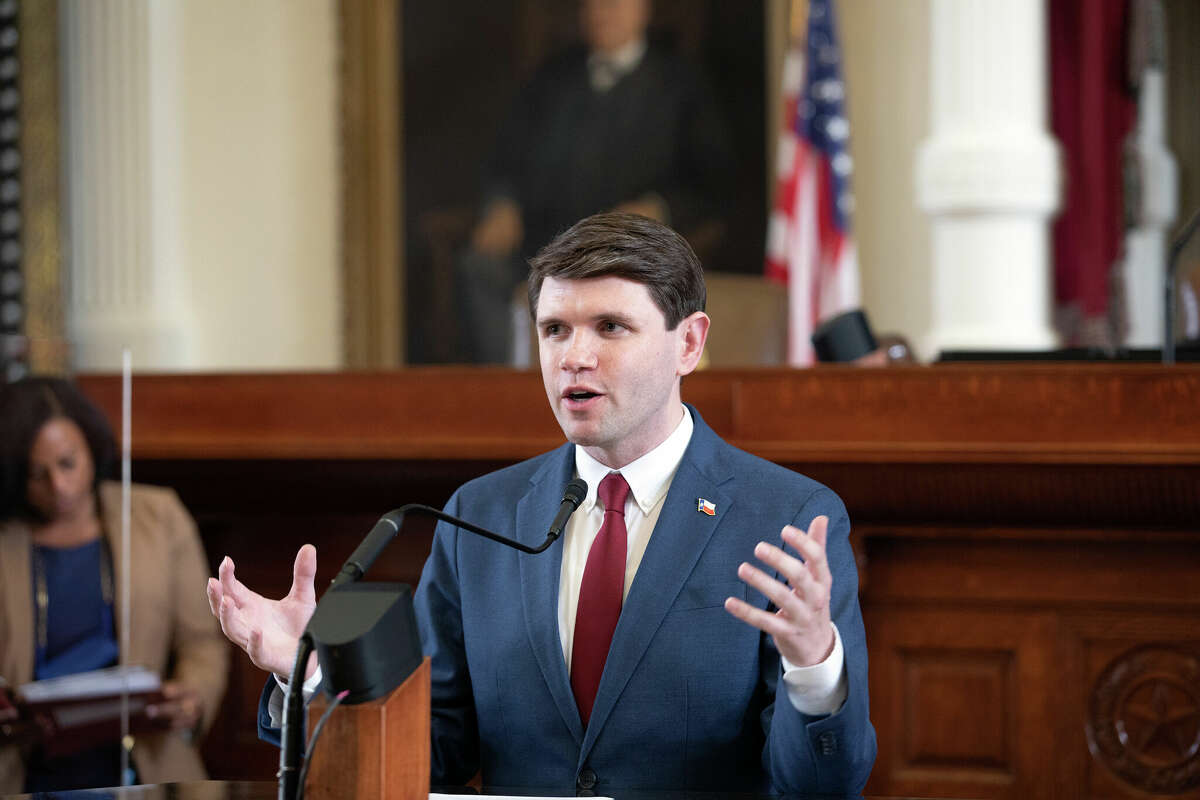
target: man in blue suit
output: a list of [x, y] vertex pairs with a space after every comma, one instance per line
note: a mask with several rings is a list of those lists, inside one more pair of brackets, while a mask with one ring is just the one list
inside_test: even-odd
[[[481, 769], [484, 785], [601, 793], [622, 787], [846, 794], [862, 790], [877, 751], [868, 712], [866, 651], [846, 509], [829, 488], [725, 444], [680, 397], [680, 380], [697, 367], [708, 332], [702, 269], [687, 243], [670, 229], [640, 216], [611, 213], [588, 217], [553, 240], [531, 261], [530, 294], [548, 400], [569, 442], [556, 450], [469, 482], [453, 494], [446, 511], [533, 545], [560, 504], [565, 481], [581, 476], [590, 488], [559, 542], [533, 557], [439, 524], [415, 597], [424, 650], [432, 659], [432, 779], [435, 784], [464, 783]], [[315, 551], [307, 544], [297, 556], [292, 592], [280, 602], [268, 601], [239, 584], [227, 558], [208, 588], [211, 605], [227, 635], [264, 668], [285, 676], [314, 603]], [[269, 706], [279, 693], [271, 681], [259, 718], [266, 730], [278, 719]], [[320, 675], [311, 674], [305, 691], [314, 689]]]

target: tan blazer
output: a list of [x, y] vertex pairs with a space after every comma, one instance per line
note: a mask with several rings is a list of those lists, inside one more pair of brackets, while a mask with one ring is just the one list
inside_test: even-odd
[[[151, 668], [166, 679], [177, 680], [197, 690], [203, 699], [205, 714], [201, 729], [206, 731], [218, 709], [227, 681], [228, 648], [207, 603], [204, 586], [210, 573], [194, 522], [172, 489], [134, 485], [130, 501], [131, 602], [129, 648], [126, 661]], [[30, 529], [24, 522], [10, 521], [0, 525], [0, 674], [12, 687], [33, 680], [34, 646]], [[204, 779], [206, 774], [197, 749], [176, 732], [138, 736], [132, 755], [141, 780], [147, 783]], [[100, 515], [113, 557], [116, 625], [119, 638], [123, 607], [120, 588], [125, 574], [120, 537], [121, 494], [119, 483], [105, 482], [100, 485]], [[24, 758], [16, 747], [0, 747], [0, 795], [22, 792], [24, 782]], [[170, 675], [165, 672], [173, 655], [175, 664]]]

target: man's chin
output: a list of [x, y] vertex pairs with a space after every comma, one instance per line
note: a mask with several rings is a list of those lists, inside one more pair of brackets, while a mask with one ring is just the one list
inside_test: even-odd
[[594, 446], [597, 442], [597, 438], [588, 432], [572, 431], [565, 431], [567, 441], [573, 444], [585, 447]]
[[566, 438], [570, 443], [586, 447], [596, 445], [600, 439], [598, 426], [592, 422], [584, 422], [568, 419], [559, 421]]

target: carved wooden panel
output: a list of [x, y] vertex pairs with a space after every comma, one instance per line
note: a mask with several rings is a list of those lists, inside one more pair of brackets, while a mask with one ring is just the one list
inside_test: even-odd
[[[869, 793], [988, 797], [1073, 796], [1123, 798], [1156, 795], [1200, 798], [1200, 670], [1200, 538], [1196, 532], [1107, 529], [891, 527], [859, 525], [868, 579], [862, 593], [870, 654], [873, 716], [879, 733], [880, 757], [868, 788]], [[1003, 666], [1007, 662], [1015, 679], [1009, 705], [1003, 705]], [[998, 732], [1012, 729], [1009, 740]]]
[[879, 738], [879, 756], [867, 793], [951, 797], [1029, 797], [1050, 780], [1051, 770], [1037, 749], [1047, 742], [1029, 732], [1046, 730], [1050, 698], [1048, 649], [1053, 640], [1053, 619], [1047, 614], [1008, 615], [984, 610], [953, 610], [944, 606], [891, 610], [868, 604], [864, 608], [870, 654], [872, 714]]
[[1170, 642], [1136, 647], [1119, 655], [1109, 662], [1097, 678], [1090, 693], [1086, 730], [1092, 758], [1132, 788], [1159, 794], [1178, 794], [1200, 787], [1200, 658], [1177, 644]]
[[1014, 652], [1007, 650], [976, 650], [902, 649], [897, 654], [904, 674], [903, 695], [905, 699], [902, 763], [906, 769], [952, 769], [964, 767], [993, 773], [1007, 783], [1015, 772], [1017, 684], [1014, 672]]
[[1078, 724], [1067, 735], [1085, 741], [1086, 747], [1067, 750], [1065, 767], [1090, 797], [1143, 797], [1147, 793], [1175, 797], [1200, 798], [1200, 624], [1194, 610], [1164, 608], [1156, 612], [1101, 609], [1064, 615], [1062, 643], [1066, 670], [1080, 690], [1069, 694], [1062, 714]]
[[991, 771], [1008, 780], [1014, 773], [1013, 757], [1016, 749], [1016, 679], [1013, 673], [1013, 650], [931, 650], [901, 650], [898, 655], [904, 670], [904, 766], [918, 769], [968, 768]]

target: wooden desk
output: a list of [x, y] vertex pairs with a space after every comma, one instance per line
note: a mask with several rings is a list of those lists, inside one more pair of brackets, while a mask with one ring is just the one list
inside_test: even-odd
[[[1200, 366], [1042, 365], [967, 365], [859, 370], [849, 368], [721, 370], [688, 377], [683, 392], [718, 433], [737, 445], [821, 480], [842, 495], [854, 521], [871, 664], [872, 713], [881, 750], [868, 792], [889, 795], [1012, 797], [1073, 795], [1142, 796], [1136, 788], [1200, 798]], [[442, 503], [462, 480], [554, 447], [561, 439], [536, 374], [499, 369], [425, 368], [392, 373], [144, 376], [133, 381], [135, 480], [173, 485], [199, 520], [212, 566], [229, 553], [246, 581], [269, 594], [286, 592], [295, 547], [311, 540], [321, 553], [319, 580], [325, 581], [382, 512], [407, 502]], [[278, 754], [255, 740], [253, 720], [262, 675], [237, 657], [227, 702], [206, 750], [216, 777], [267, 778]], [[416, 581], [432, 528], [416, 519], [372, 571], [380, 579]], [[119, 420], [119, 379], [85, 375], [84, 390]]]

